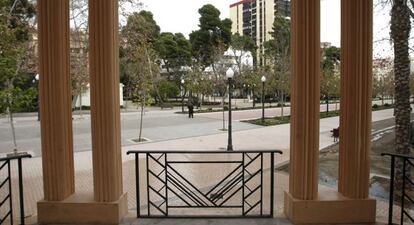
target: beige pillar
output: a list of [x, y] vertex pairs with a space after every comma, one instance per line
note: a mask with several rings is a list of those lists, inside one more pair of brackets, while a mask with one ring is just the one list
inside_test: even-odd
[[289, 192], [285, 192], [284, 201], [285, 209], [285, 213], [292, 222], [296, 223], [311, 222], [306, 214], [306, 207], [300, 204], [305, 201], [314, 201], [318, 196], [318, 164], [319, 142], [320, 75], [320, 0], [291, 0], [291, 31], [292, 35], [291, 42], [292, 53], [291, 82], [291, 105], [290, 150]]
[[[296, 224], [369, 223], [375, 221], [375, 200], [367, 199], [354, 199], [335, 191], [318, 190], [319, 130], [319, 86], [320, 68], [319, 12], [320, 0], [292, 0], [292, 109], [291, 132], [290, 175], [290, 184], [289, 193], [285, 193], [285, 214]], [[367, 176], [363, 163], [367, 163], [366, 145], [362, 147], [362, 143], [367, 144], [370, 137], [363, 136], [364, 141], [357, 135], [366, 135], [369, 129], [367, 123], [369, 115], [368, 98], [370, 103], [370, 64], [372, 43], [370, 38], [372, 27], [371, 19], [363, 18], [372, 16], [372, 11], [368, 10], [372, 5], [372, 0], [367, 1], [355, 0], [343, 0], [342, 16], [344, 28], [342, 37], [348, 38], [342, 49], [345, 55], [342, 61], [347, 67], [342, 87], [341, 106], [342, 114], [347, 113], [347, 117], [341, 118], [341, 132], [343, 131], [342, 122], [350, 124], [341, 135], [341, 146], [343, 141], [342, 137], [346, 134], [350, 135], [347, 140], [348, 146], [355, 149], [348, 151], [341, 158], [341, 167], [350, 171], [342, 172], [341, 179], [346, 180], [346, 185], [342, 182], [347, 193], [353, 193], [363, 194], [366, 189], [365, 183]], [[344, 93], [349, 96], [344, 98]], [[346, 162], [342, 159], [346, 157]]]
[[[40, 16], [41, 60], [41, 65], [47, 72], [42, 71], [42, 82], [49, 81], [43, 84], [43, 91], [42, 102], [46, 97], [46, 102], [42, 107], [42, 125], [48, 132], [42, 132], [42, 137], [51, 143], [43, 149], [50, 149], [53, 157], [47, 155], [44, 160], [45, 185], [52, 186], [51, 190], [57, 189], [58, 194], [62, 192], [61, 197], [39, 202], [38, 207], [38, 219], [40, 224], [118, 224], [127, 212], [127, 198], [122, 189], [122, 167], [120, 133], [119, 84], [118, 47], [118, 0], [89, 0], [90, 71], [91, 81], [91, 114], [94, 193], [79, 193], [73, 194], [73, 171], [72, 139], [70, 107], [69, 53], [68, 25], [68, 0], [39, 0]], [[46, 104], [49, 97], [53, 100]], [[45, 188], [45, 194], [50, 192]], [[69, 194], [73, 195], [65, 199]], [[43, 92], [50, 89], [48, 93]]]
[[291, 82], [292, 86], [291, 90], [292, 94], [291, 99], [292, 102], [290, 148], [290, 181], [289, 192], [294, 198], [304, 200], [312, 200], [317, 198], [318, 188], [318, 164], [319, 142], [319, 122], [320, 100], [320, 0], [291, 0], [292, 8], [292, 75]]
[[371, 120], [372, 98], [372, 70], [373, 8], [372, 0], [343, 0], [341, 4], [342, 8], [342, 34], [341, 63], [341, 102], [340, 125], [339, 179], [338, 186], [340, 193], [349, 198], [367, 198], [369, 189], [369, 173], [370, 162], [369, 158], [371, 143]]
[[37, 4], [38, 10], [38, 31], [39, 63], [40, 85], [40, 103], [42, 155], [43, 176], [44, 190], [44, 199], [47, 201], [59, 201], [64, 199], [74, 193], [74, 172], [73, 149], [72, 123], [71, 104], [71, 82], [69, 68], [69, 0], [63, 0], [59, 1], [51, 0], [39, 0]]
[[123, 193], [122, 182], [122, 164], [121, 149], [120, 126], [119, 73], [118, 8], [118, 0], [89, 0], [89, 20], [90, 62], [91, 113], [92, 135], [93, 168], [94, 190], [94, 196], [96, 201], [101, 202], [108, 202], [117, 201]]

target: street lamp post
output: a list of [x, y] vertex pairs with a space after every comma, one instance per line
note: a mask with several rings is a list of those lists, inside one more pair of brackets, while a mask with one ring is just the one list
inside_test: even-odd
[[246, 102], [247, 94], [246, 88], [246, 84], [243, 84], [243, 102], [245, 103]]
[[265, 94], [265, 87], [266, 77], [264, 76], [263, 75], [261, 79], [262, 83], [262, 95], [261, 100], [262, 98], [262, 124], [264, 124], [265, 120], [265, 100], [264, 102]]
[[182, 100], [182, 113], [184, 113], [184, 93], [185, 95], [184, 91], [184, 87], [185, 81], [183, 78], [181, 81], [181, 86]]
[[232, 100], [232, 79], [234, 76], [234, 72], [232, 68], [229, 68], [226, 73], [226, 77], [228, 78], [229, 92], [229, 112], [228, 131], [228, 142], [227, 151], [233, 151], [232, 138], [232, 108], [231, 104]]

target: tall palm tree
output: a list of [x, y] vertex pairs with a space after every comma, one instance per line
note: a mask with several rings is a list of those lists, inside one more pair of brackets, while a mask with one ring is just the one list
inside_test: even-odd
[[[394, 63], [395, 85], [395, 122], [396, 126], [395, 131], [396, 138], [395, 139], [395, 152], [401, 154], [410, 154], [410, 147], [409, 143], [410, 135], [410, 90], [409, 86], [410, 76], [409, 40], [411, 29], [410, 17], [411, 13], [407, 0], [392, 0], [391, 21], [391, 36], [394, 46]], [[402, 162], [397, 162], [397, 177], [400, 177], [402, 170]], [[397, 188], [401, 188], [401, 181], [399, 178], [396, 183]]]

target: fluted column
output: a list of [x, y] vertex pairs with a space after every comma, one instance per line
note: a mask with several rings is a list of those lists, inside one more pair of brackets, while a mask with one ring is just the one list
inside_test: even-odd
[[74, 193], [74, 172], [73, 149], [72, 119], [71, 108], [71, 84], [69, 68], [69, 0], [39, 0], [37, 4], [38, 10], [38, 36], [39, 58], [40, 90], [40, 97], [41, 133], [44, 197], [46, 201], [59, 201], [64, 199]]
[[342, 35], [341, 58], [341, 102], [340, 125], [339, 177], [338, 186], [339, 190], [344, 196], [352, 198], [367, 198], [369, 186], [369, 154], [371, 145], [371, 118], [372, 96], [372, 70], [373, 6], [372, 0], [342, 0]]
[[318, 188], [318, 167], [319, 137], [320, 77], [320, 0], [292, 0], [292, 61], [292, 94], [291, 99], [292, 103], [290, 147], [290, 186], [289, 190], [292, 197], [302, 200], [312, 200], [317, 198]]
[[96, 201], [101, 202], [110, 202], [118, 200], [122, 194], [122, 162], [121, 155], [120, 122], [119, 66], [118, 21], [118, 0], [89, 0], [89, 37], [90, 47], [91, 111], [92, 137], [93, 166], [94, 186], [94, 196]]

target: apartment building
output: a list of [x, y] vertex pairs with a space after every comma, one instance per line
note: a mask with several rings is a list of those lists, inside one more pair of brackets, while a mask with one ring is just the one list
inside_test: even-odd
[[[243, 0], [230, 5], [230, 18], [233, 22], [232, 27], [232, 33], [234, 34], [238, 33], [241, 35], [250, 36], [256, 44], [258, 48], [258, 56], [264, 53], [263, 43], [271, 39], [272, 38], [270, 32], [272, 31], [273, 23], [276, 14], [278, 13], [283, 16], [290, 17], [290, 0]], [[260, 63], [262, 65], [262, 59], [261, 60], [259, 56]]]

